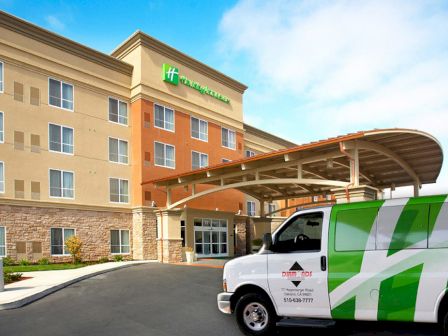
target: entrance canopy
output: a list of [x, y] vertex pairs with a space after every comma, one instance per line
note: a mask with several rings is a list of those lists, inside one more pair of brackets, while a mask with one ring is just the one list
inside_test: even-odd
[[[171, 209], [191, 200], [212, 193], [228, 189], [236, 189], [256, 198], [262, 202], [326, 194], [331, 194], [332, 190], [344, 188], [347, 190], [364, 185], [380, 190], [402, 186], [413, 186], [416, 196], [422, 184], [435, 183], [442, 167], [443, 155], [440, 143], [431, 135], [417, 130], [401, 129], [378, 129], [349, 134], [255, 156], [174, 175], [159, 179], [145, 182], [143, 184], [153, 183], [156, 187], [165, 187], [167, 191], [167, 208]], [[171, 201], [171, 190], [177, 187], [191, 188], [191, 195], [181, 200]], [[206, 191], [196, 192], [196, 187], [200, 184], [212, 185]]]

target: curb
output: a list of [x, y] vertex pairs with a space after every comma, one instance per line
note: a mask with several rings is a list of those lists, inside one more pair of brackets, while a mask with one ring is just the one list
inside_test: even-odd
[[123, 265], [113, 268], [97, 271], [93, 273], [87, 274], [74, 279], [72, 279], [62, 283], [46, 289], [40, 292], [36, 293], [24, 298], [8, 303], [0, 304], [0, 310], [7, 310], [19, 308], [26, 305], [31, 303], [62, 289], [70, 285], [92, 277], [120, 269], [131, 267], [148, 263], [147, 261], [143, 262], [139, 262], [130, 264]]

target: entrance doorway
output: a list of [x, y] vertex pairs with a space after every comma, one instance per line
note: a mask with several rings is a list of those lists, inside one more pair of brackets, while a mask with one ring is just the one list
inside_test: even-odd
[[221, 219], [214, 219], [198, 218], [194, 220], [195, 248], [195, 252], [198, 257], [219, 257], [228, 256], [228, 230], [227, 232], [228, 225], [227, 220]]

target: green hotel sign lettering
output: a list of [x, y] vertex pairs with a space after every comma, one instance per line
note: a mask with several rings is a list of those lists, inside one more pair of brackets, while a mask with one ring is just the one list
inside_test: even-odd
[[179, 81], [183, 84], [198, 91], [202, 94], [206, 94], [226, 103], [230, 103], [230, 99], [227, 97], [211, 89], [206, 86], [203, 86], [197, 82], [190, 79], [185, 76], [179, 76], [179, 72], [178, 68], [177, 68], [165, 63], [162, 68], [162, 79], [166, 82], [174, 85], [178, 85]]

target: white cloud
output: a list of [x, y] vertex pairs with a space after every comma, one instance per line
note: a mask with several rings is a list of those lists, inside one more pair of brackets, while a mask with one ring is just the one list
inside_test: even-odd
[[[309, 141], [352, 131], [382, 127], [406, 127], [424, 130], [434, 134], [448, 149], [448, 38], [448, 5], [442, 1], [373, 0], [361, 1], [263, 1], [242, 0], [225, 13], [220, 23], [221, 45], [227, 47], [222, 54], [229, 58], [242, 58], [253, 71], [253, 76], [245, 80], [249, 87], [246, 97], [245, 113], [261, 127], [278, 134], [278, 128], [263, 123], [280, 102], [282, 110], [275, 115], [283, 115], [282, 133], [292, 140], [298, 142]], [[447, 169], [443, 169], [438, 186], [431, 187], [448, 193]]]
[[65, 29], [65, 25], [59, 18], [54, 15], [49, 15], [45, 17], [45, 20], [51, 29], [57, 30], [60, 31]]

